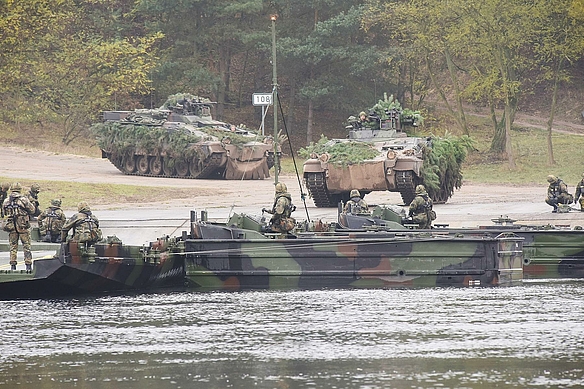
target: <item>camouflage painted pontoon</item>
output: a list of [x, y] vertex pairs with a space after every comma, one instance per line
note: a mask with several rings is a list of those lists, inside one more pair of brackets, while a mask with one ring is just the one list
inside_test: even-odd
[[302, 289], [325, 288], [382, 288], [403, 287], [496, 285], [513, 283], [522, 280], [522, 239], [510, 234], [497, 237], [459, 237], [434, 235], [429, 233], [406, 232], [392, 233], [382, 231], [374, 232], [309, 232], [286, 235], [262, 232], [261, 223], [246, 215], [234, 215], [226, 225], [194, 220], [191, 224], [191, 234], [193, 238], [185, 240], [186, 258], [186, 278], [189, 286], [203, 290], [230, 290], [296, 288]]
[[80, 251], [76, 241], [61, 244], [58, 252], [54, 257], [34, 260], [33, 274], [27, 274], [23, 271], [0, 271], [0, 299], [33, 298], [42, 298], [119, 291], [144, 291], [158, 288], [182, 285], [184, 278], [184, 262], [181, 254], [184, 250], [182, 242], [172, 239], [157, 240], [148, 247], [122, 245], [119, 240], [115, 239], [109, 243], [99, 243], [92, 247]]
[[[484, 236], [493, 237], [510, 232], [523, 238], [523, 247], [524, 279], [531, 279], [584, 278], [584, 230], [579, 228], [573, 229], [550, 225], [543, 226], [523, 225], [514, 224], [515, 220], [505, 217], [493, 218], [494, 225], [477, 227], [476, 229], [468, 228], [438, 228], [431, 231], [448, 235], [460, 235], [480, 237]], [[403, 216], [388, 207], [376, 207], [373, 211], [371, 216], [346, 215], [339, 212], [338, 227], [347, 230], [373, 230], [397, 231], [405, 229]]]

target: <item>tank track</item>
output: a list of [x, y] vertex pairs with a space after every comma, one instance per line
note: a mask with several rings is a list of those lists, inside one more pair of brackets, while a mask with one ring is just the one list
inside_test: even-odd
[[327, 188], [324, 173], [307, 173], [305, 176], [305, 181], [309, 194], [316, 206], [324, 208], [329, 207], [337, 207], [337, 205], [343, 198], [343, 194], [330, 194]]
[[409, 205], [415, 197], [415, 187], [417, 184], [415, 181], [414, 176], [412, 171], [396, 171], [396, 185], [399, 192], [405, 205]]
[[215, 173], [219, 173], [218, 169], [221, 165], [222, 155], [212, 155], [210, 159], [208, 164], [202, 169], [200, 173], [195, 176], [190, 175], [182, 176], [177, 174], [171, 175], [167, 175], [163, 173], [158, 175], [149, 173], [144, 174], [137, 171], [130, 173], [125, 170], [122, 164], [122, 160], [121, 159], [117, 162], [113, 160], [108, 156], [108, 160], [120, 171], [126, 175], [140, 176], [155, 177], [174, 178], [189, 179], [200, 179], [209, 178]]

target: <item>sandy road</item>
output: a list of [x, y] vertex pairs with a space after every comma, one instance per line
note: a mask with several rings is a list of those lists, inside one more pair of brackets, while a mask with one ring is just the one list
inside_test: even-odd
[[[121, 173], [106, 159], [95, 158], [66, 154], [58, 154], [0, 146], [0, 176], [10, 179], [43, 180], [121, 184], [192, 189], [192, 195], [182, 199], [171, 199], [157, 198], [147, 203], [104, 204], [92, 204], [95, 213], [102, 221], [104, 233], [114, 232], [132, 243], [149, 241], [166, 234], [175, 234], [186, 226], [190, 210], [208, 210], [210, 218], [225, 218], [233, 211], [260, 215], [262, 207], [270, 207], [273, 200], [273, 180], [236, 181], [180, 179], [128, 176]], [[524, 223], [540, 225], [551, 224], [559, 225], [584, 226], [584, 213], [574, 212], [563, 214], [551, 214], [551, 208], [543, 202], [546, 191], [545, 185], [529, 186], [480, 185], [465, 183], [446, 204], [439, 204], [434, 207], [438, 217], [436, 222], [448, 224], [454, 227], [473, 227], [492, 224], [491, 219], [505, 215]], [[301, 189], [295, 176], [282, 175], [280, 180], [286, 183], [298, 208], [294, 215], [298, 220], [311, 219], [336, 220], [336, 209], [316, 208], [308, 197], [305, 209], [300, 198]], [[401, 204], [400, 194], [387, 192], [374, 192], [364, 198], [370, 205], [383, 204]], [[66, 210], [69, 216], [75, 210]]]

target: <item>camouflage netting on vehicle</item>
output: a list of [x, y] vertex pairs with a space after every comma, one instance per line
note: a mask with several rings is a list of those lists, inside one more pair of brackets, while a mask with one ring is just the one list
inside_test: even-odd
[[211, 99], [190, 94], [191, 93], [179, 93], [172, 95], [168, 96], [167, 100], [165, 102], [159, 109], [169, 109], [176, 106], [180, 104], [180, 102], [186, 100], [184, 99], [193, 100], [203, 103], [212, 103]]
[[187, 130], [177, 129], [169, 129], [161, 127], [154, 127], [138, 125], [133, 125], [108, 122], [93, 124], [91, 130], [96, 137], [99, 147], [103, 149], [108, 149], [112, 154], [123, 155], [127, 152], [134, 152], [134, 150], [155, 150], [159, 155], [168, 154], [172, 156], [188, 156], [195, 151], [190, 150], [191, 145], [205, 139], [191, 133]]
[[388, 112], [394, 110], [400, 112], [400, 121], [403, 123], [411, 123], [422, 124], [424, 119], [420, 111], [415, 111], [407, 108], [403, 108], [398, 100], [392, 95], [388, 97], [387, 93], [384, 93], [384, 99], [377, 102], [369, 111], [369, 112], [373, 111], [381, 120], [389, 119]]
[[[472, 139], [466, 135], [458, 137], [447, 134], [440, 138], [432, 138], [432, 147], [423, 147], [424, 162], [421, 172], [422, 181], [426, 187], [428, 194], [432, 197], [441, 191], [448, 196], [435, 196], [441, 198], [450, 198], [455, 189], [459, 189], [462, 185], [462, 165], [467, 155], [467, 151], [473, 147]], [[370, 143], [360, 142], [346, 142], [338, 143], [322, 135], [319, 141], [299, 150], [298, 155], [304, 158], [309, 158], [311, 153], [320, 155], [326, 152], [330, 155], [330, 162], [345, 165], [361, 163], [378, 155], [378, 151], [374, 149]]]
[[337, 162], [344, 165], [360, 163], [369, 159], [375, 158], [379, 153], [373, 146], [371, 143], [358, 141], [338, 142], [334, 140], [330, 140], [322, 134], [320, 139], [317, 143], [311, 142], [311, 144], [305, 148], [298, 149], [298, 155], [303, 158], [310, 158], [310, 155], [314, 153], [320, 155], [327, 152], [330, 156], [329, 162], [333, 163]]
[[[454, 189], [459, 189], [462, 185], [462, 165], [469, 149], [473, 148], [473, 141], [469, 136], [465, 135], [459, 137], [453, 136], [447, 133], [444, 137], [432, 139], [432, 148], [424, 148], [425, 159], [421, 172], [421, 176], [427, 191], [430, 197], [448, 198], [452, 196]], [[436, 195], [441, 191], [441, 196]]]

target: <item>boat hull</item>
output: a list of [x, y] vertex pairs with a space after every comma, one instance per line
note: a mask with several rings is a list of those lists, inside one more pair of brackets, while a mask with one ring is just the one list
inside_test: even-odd
[[35, 260], [32, 275], [21, 271], [6, 271], [0, 274], [0, 299], [33, 298], [41, 298], [121, 291], [145, 291], [168, 287], [182, 286], [184, 281], [184, 259], [180, 254], [182, 247], [167, 247], [162, 251], [140, 246], [131, 246], [119, 244], [98, 244], [88, 252], [79, 250], [76, 242], [69, 242], [61, 246], [58, 254], [51, 258]]
[[191, 239], [186, 241], [186, 279], [190, 287], [205, 290], [285, 289], [348, 288], [397, 288], [440, 286], [481, 286], [507, 284], [522, 281], [522, 262], [521, 239], [466, 238], [440, 237], [414, 235], [406, 237], [383, 237], [383, 233], [371, 234], [353, 234], [349, 236], [314, 236], [310, 238], [283, 239]]

